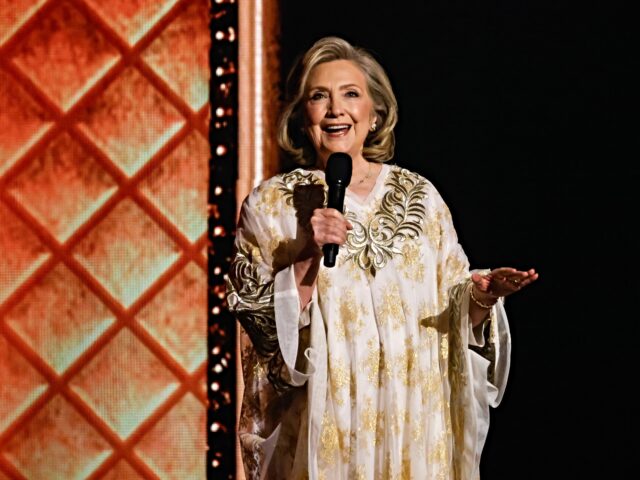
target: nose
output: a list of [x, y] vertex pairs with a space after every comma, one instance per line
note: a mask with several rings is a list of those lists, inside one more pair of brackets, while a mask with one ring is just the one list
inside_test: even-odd
[[328, 104], [327, 111], [327, 116], [332, 117], [337, 117], [343, 114], [344, 110], [342, 102], [339, 96], [331, 96]]

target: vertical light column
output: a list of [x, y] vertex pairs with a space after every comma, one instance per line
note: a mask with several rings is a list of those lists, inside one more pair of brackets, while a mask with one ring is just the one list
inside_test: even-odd
[[[280, 79], [279, 67], [279, 2], [266, 0], [244, 0], [239, 4], [238, 19], [239, 23], [238, 86], [239, 97], [238, 108], [239, 115], [238, 130], [238, 179], [236, 185], [237, 215], [244, 199], [262, 180], [279, 171], [279, 159], [277, 143], [275, 139], [280, 105], [279, 97]], [[236, 348], [237, 386], [236, 396], [237, 402], [236, 416], [241, 415], [241, 404], [243, 392], [242, 366], [240, 362], [240, 348], [242, 340], [242, 329], [237, 325], [238, 332]], [[236, 439], [236, 462], [239, 467], [235, 477], [239, 480], [245, 480], [239, 444]]]
[[238, 176], [237, 193], [238, 207], [251, 190], [265, 178], [277, 172], [279, 167], [278, 149], [275, 139], [280, 103], [279, 98], [279, 83], [280, 79], [278, 55], [279, 51], [278, 34], [279, 30], [278, 13], [278, 2], [259, 0], [245, 0], [239, 6], [239, 99], [239, 109]]

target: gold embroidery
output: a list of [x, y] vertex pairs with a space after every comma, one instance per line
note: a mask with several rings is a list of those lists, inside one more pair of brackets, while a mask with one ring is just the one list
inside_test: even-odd
[[320, 437], [320, 442], [321, 444], [319, 454], [320, 459], [327, 465], [334, 465], [336, 460], [336, 456], [339, 446], [339, 439], [337, 426], [329, 416], [328, 413], [325, 413], [322, 422], [322, 429]]
[[339, 439], [340, 451], [343, 463], [348, 463], [350, 458], [352, 458], [353, 453], [352, 449], [353, 449], [351, 441], [352, 436], [348, 429], [338, 429], [339, 435]]
[[367, 480], [365, 467], [362, 465], [357, 465], [355, 473], [354, 480]]
[[396, 412], [392, 412], [390, 420], [390, 427], [398, 437], [403, 429], [403, 427], [405, 422], [405, 418], [407, 414], [407, 410], [403, 408], [398, 408]]
[[444, 471], [448, 472], [449, 456], [448, 442], [446, 433], [444, 433], [438, 440], [430, 451], [429, 450], [428, 459], [429, 463], [434, 464], [438, 464], [440, 467], [439, 473], [439, 477], [443, 475]]
[[362, 409], [361, 413], [360, 422], [361, 428], [366, 432], [375, 433], [377, 425], [377, 414], [378, 416], [377, 408], [374, 408], [371, 398], [367, 398], [365, 404], [366, 406]]
[[441, 341], [440, 348], [440, 353], [441, 357], [444, 361], [448, 359], [449, 351], [448, 334], [443, 334]]
[[280, 189], [278, 185], [274, 183], [270, 183], [266, 184], [262, 184], [257, 188], [260, 194], [255, 206], [256, 210], [266, 215], [274, 216], [279, 214], [281, 198]]
[[397, 356], [395, 364], [396, 364], [398, 370], [396, 376], [405, 386], [408, 386], [410, 379], [408, 363], [409, 363], [409, 357], [408, 352], [404, 351]]
[[344, 399], [342, 389], [350, 384], [350, 374], [343, 360], [332, 360], [333, 357], [329, 356], [330, 363], [329, 372], [332, 397], [336, 404], [340, 405], [344, 405]]
[[[412, 425], [411, 433], [414, 443], [418, 443], [422, 442], [424, 438], [423, 421], [421, 413], [417, 413]], [[422, 450], [419, 451], [422, 452]]]
[[397, 329], [399, 321], [401, 326], [404, 321], [402, 306], [402, 301], [398, 284], [393, 284], [383, 291], [381, 305], [377, 316], [379, 325], [382, 326], [386, 326], [391, 320], [393, 323], [393, 327]]
[[436, 251], [440, 250], [441, 246], [443, 232], [442, 231], [442, 224], [443, 218], [447, 218], [446, 217], [441, 210], [437, 210], [427, 217], [427, 221], [425, 223], [423, 231], [425, 235], [429, 240], [434, 250]]
[[353, 292], [348, 291], [340, 301], [339, 310], [340, 313], [334, 324], [336, 338], [343, 339], [348, 335], [350, 339], [358, 336], [364, 327], [364, 322], [361, 317], [367, 317], [368, 313], [363, 305], [356, 305]]
[[273, 226], [268, 229], [268, 233], [266, 236], [269, 240], [265, 247], [266, 251], [270, 256], [271, 254], [273, 271], [279, 271], [285, 266], [290, 265], [289, 256], [286, 252], [285, 246], [292, 243], [292, 239], [286, 240], [280, 236], [277, 229]]
[[449, 301], [450, 288], [460, 282], [461, 279], [466, 277], [468, 263], [465, 259], [460, 257], [457, 252], [452, 254], [445, 260], [444, 264], [439, 264], [437, 269], [438, 275], [438, 292], [440, 305], [446, 307]]
[[380, 353], [380, 346], [377, 340], [372, 338], [367, 342], [368, 350], [368, 354], [365, 363], [365, 368], [367, 371], [368, 379], [372, 382], [378, 387], [379, 381]]
[[322, 269], [319, 271], [317, 283], [318, 295], [319, 298], [325, 298], [332, 286], [332, 282], [329, 274], [327, 269]]
[[453, 470], [454, 478], [461, 478], [462, 467], [465, 447], [464, 439], [465, 419], [464, 415], [466, 398], [465, 393], [465, 388], [468, 383], [465, 354], [468, 343], [462, 338], [461, 325], [462, 314], [460, 310], [462, 302], [462, 297], [467, 291], [468, 283], [464, 282], [453, 287], [451, 291], [450, 313], [449, 348], [448, 363], [450, 375], [451, 395], [450, 413], [453, 438]]
[[412, 388], [416, 386], [416, 385], [419, 380], [420, 370], [420, 366], [418, 352], [416, 348], [413, 343], [413, 337], [411, 336], [405, 341], [405, 345], [407, 356], [407, 366], [408, 378], [407, 385]]
[[387, 381], [393, 377], [393, 361], [386, 353], [383, 347], [384, 346], [380, 346], [379, 358], [380, 358], [379, 362], [380, 382], [383, 385], [387, 385]]
[[388, 450], [384, 458], [383, 467], [383, 472], [384, 478], [388, 479], [392, 479], [392, 468], [391, 455], [389, 451]]
[[378, 416], [375, 434], [375, 446], [379, 446], [383, 445], [384, 441], [385, 427], [385, 423], [384, 412], [378, 412]]
[[404, 455], [402, 461], [400, 480], [412, 480], [411, 469], [410, 457], [408, 455]]
[[487, 380], [494, 385], [495, 381], [495, 364], [496, 360], [495, 339], [495, 327], [496, 322], [493, 308], [490, 313], [490, 317], [480, 326], [475, 328], [482, 328], [482, 333], [484, 340], [484, 345], [481, 347], [473, 345], [469, 345], [469, 348], [477, 353], [490, 362], [487, 368]]
[[425, 267], [419, 245], [415, 242], [404, 242], [402, 249], [403, 260], [400, 266], [400, 268], [406, 279], [420, 282], [424, 279]]
[[428, 326], [427, 328], [426, 326], [425, 339], [425, 343], [428, 348], [429, 348], [437, 341], [438, 335], [436, 328], [432, 326]]
[[377, 270], [383, 268], [394, 254], [402, 254], [396, 243], [410, 239], [414, 239], [419, 236], [423, 228], [426, 211], [423, 201], [426, 196], [426, 180], [416, 174], [404, 169], [395, 168], [391, 171], [387, 186], [392, 187], [384, 196], [378, 211], [367, 225], [359, 222], [353, 213], [347, 212], [346, 217], [352, 223], [354, 228], [347, 235], [347, 241], [345, 245], [347, 253], [346, 260], [352, 259], [362, 269], [375, 276]]
[[424, 373], [422, 380], [422, 388], [423, 402], [428, 401], [433, 394], [439, 391], [440, 384], [440, 376], [436, 365], [432, 365], [430, 369]]
[[290, 388], [286, 376], [282, 357], [277, 337], [273, 299], [274, 293], [273, 279], [260, 274], [258, 266], [253, 255], [256, 251], [255, 247], [245, 242], [238, 242], [236, 255], [231, 266], [226, 282], [229, 311], [234, 314], [248, 335], [262, 362], [268, 363], [268, 369], [267, 377], [277, 390], [282, 391]]
[[253, 367], [253, 373], [255, 378], [259, 381], [266, 379], [266, 373], [262, 365], [258, 362]]

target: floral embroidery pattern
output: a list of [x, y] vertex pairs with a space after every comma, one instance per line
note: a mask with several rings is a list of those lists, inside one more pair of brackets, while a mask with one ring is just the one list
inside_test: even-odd
[[377, 270], [383, 268], [394, 254], [403, 254], [398, 244], [408, 239], [416, 239], [422, 231], [426, 215], [426, 209], [423, 201], [426, 196], [426, 188], [427, 183], [422, 177], [405, 169], [395, 168], [391, 173], [386, 185], [392, 188], [384, 195], [379, 209], [367, 226], [357, 220], [352, 212], [346, 213], [346, 218], [351, 222], [354, 228], [348, 233], [346, 242], [347, 260], [352, 259], [359, 267], [375, 276]]

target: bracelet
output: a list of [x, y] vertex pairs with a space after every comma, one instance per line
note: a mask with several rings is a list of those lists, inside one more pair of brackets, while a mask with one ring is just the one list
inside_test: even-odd
[[481, 308], [486, 309], [490, 309], [496, 304], [498, 300], [494, 301], [495, 302], [489, 305], [481, 302], [475, 297], [475, 296], [473, 292], [474, 288], [473, 285], [470, 290], [470, 297], [473, 302], [478, 306]]

